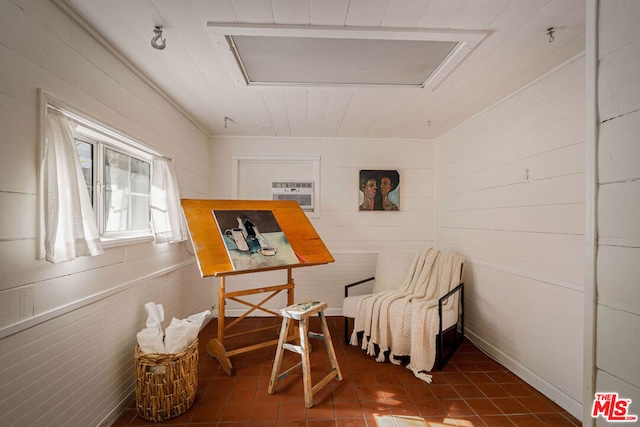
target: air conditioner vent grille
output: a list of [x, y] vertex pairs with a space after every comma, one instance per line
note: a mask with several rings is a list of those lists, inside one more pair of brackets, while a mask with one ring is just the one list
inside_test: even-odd
[[313, 181], [272, 181], [272, 200], [293, 200], [297, 201], [303, 210], [309, 212], [314, 212], [314, 190]]

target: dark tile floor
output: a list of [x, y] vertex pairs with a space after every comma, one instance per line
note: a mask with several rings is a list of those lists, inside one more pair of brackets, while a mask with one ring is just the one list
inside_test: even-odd
[[[469, 341], [464, 342], [441, 372], [433, 371], [433, 383], [428, 384], [418, 379], [403, 366], [377, 362], [361, 348], [344, 344], [343, 317], [327, 317], [340, 368], [344, 377], [342, 382], [333, 380], [314, 395], [314, 406], [307, 410], [304, 405], [301, 372], [297, 370], [279, 382], [276, 392], [269, 396], [267, 389], [275, 353], [275, 345], [265, 348], [233, 356], [234, 376], [228, 376], [216, 360], [206, 354], [206, 343], [216, 335], [217, 321], [211, 321], [200, 333], [199, 383], [195, 403], [185, 413], [160, 424], [183, 426], [217, 426], [221, 427], [252, 426], [321, 426], [346, 427], [373, 426], [377, 427], [400, 426], [579, 426], [579, 421], [481, 351]], [[311, 369], [314, 384], [328, 372], [329, 363], [324, 346], [315, 344], [316, 351], [311, 353]], [[113, 426], [142, 426], [152, 424], [139, 417], [133, 401]], [[279, 318], [246, 318], [236, 327], [253, 328], [274, 324], [274, 331], [261, 332], [262, 336], [272, 334], [276, 338]], [[247, 336], [225, 341], [227, 351], [244, 345], [256, 336]], [[300, 361], [300, 355], [286, 351], [284, 365], [292, 365]], [[311, 330], [319, 331], [317, 316], [311, 323]]]

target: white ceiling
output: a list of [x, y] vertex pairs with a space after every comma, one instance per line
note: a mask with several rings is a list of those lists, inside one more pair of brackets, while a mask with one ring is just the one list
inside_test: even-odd
[[[194, 122], [209, 135], [375, 138], [435, 138], [584, 50], [585, 0], [63, 0], [183, 109]], [[326, 87], [256, 87], [243, 85], [236, 82], [207, 27], [207, 23], [351, 27], [472, 31], [486, 31], [486, 36], [436, 87], [416, 88]], [[153, 49], [150, 43], [155, 25], [161, 25], [167, 45], [164, 50]], [[546, 33], [549, 27], [555, 27], [554, 41], [550, 43]]]

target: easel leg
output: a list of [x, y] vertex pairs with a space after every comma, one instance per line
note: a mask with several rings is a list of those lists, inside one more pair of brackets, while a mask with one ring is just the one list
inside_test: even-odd
[[234, 375], [233, 367], [230, 360], [227, 356], [227, 352], [222, 343], [218, 339], [214, 338], [208, 342], [207, 349], [208, 354], [218, 360], [221, 366], [226, 373], [230, 376]]
[[233, 367], [225, 349], [224, 344], [225, 318], [225, 278], [223, 275], [220, 279], [220, 285], [218, 289], [218, 331], [217, 338], [211, 339], [207, 346], [207, 351], [209, 355], [217, 359], [223, 369], [229, 376], [233, 376]]

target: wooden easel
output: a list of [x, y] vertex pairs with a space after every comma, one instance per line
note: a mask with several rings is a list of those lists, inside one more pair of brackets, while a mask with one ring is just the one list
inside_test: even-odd
[[[225, 349], [225, 339], [263, 331], [273, 327], [253, 329], [234, 334], [227, 334], [226, 331], [255, 311], [259, 310], [274, 316], [281, 316], [276, 312], [263, 306], [281, 291], [287, 291], [287, 305], [294, 304], [294, 291], [293, 268], [325, 264], [335, 261], [296, 201], [209, 200], [183, 199], [182, 204], [202, 277], [220, 277], [220, 284], [218, 291], [218, 328], [217, 337], [210, 340], [207, 346], [208, 353], [219, 361], [222, 367], [228, 375], [233, 375], [233, 367], [229, 357], [239, 354], [277, 344], [278, 338], [231, 350]], [[223, 240], [212, 213], [215, 210], [271, 210], [301, 263], [282, 266], [238, 271], [234, 270]], [[232, 292], [227, 292], [225, 278], [229, 276], [278, 269], [287, 269], [287, 282], [283, 284], [256, 288]], [[225, 302], [226, 298], [250, 307], [244, 314], [225, 326]], [[243, 300], [242, 296], [264, 294], [265, 298], [257, 304]]]

